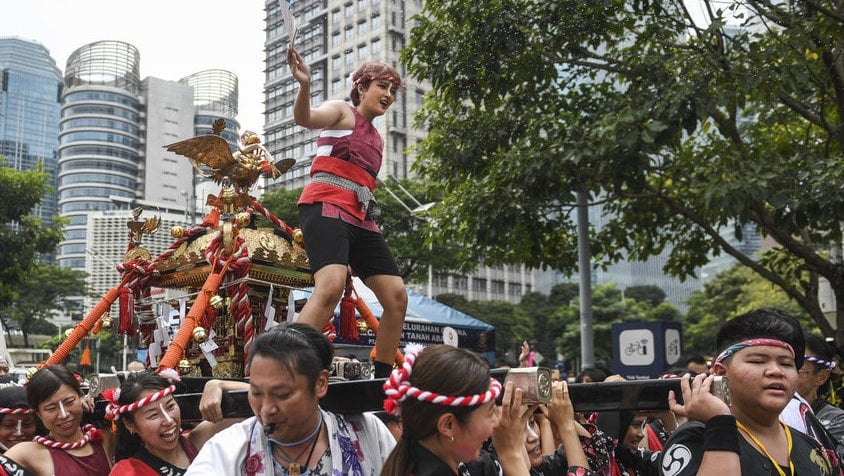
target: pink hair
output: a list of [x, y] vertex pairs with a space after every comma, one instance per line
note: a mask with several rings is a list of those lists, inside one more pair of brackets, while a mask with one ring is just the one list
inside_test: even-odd
[[404, 86], [396, 69], [392, 66], [388, 64], [375, 62], [364, 62], [352, 75], [352, 88], [349, 95], [354, 106], [359, 105], [360, 101], [358, 86], [362, 86], [366, 91], [372, 81], [381, 80], [386, 80], [390, 82], [399, 89], [403, 89]]

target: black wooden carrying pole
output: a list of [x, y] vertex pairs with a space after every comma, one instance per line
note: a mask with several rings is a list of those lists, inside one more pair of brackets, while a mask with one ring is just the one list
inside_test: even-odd
[[[668, 409], [668, 391], [673, 390], [681, 403], [680, 379], [664, 379], [662, 380], [641, 380], [618, 382], [607, 382], [572, 384], [568, 385], [570, 397], [576, 412], [631, 410], [648, 411]], [[321, 405], [324, 409], [339, 413], [354, 413], [382, 410], [384, 397], [383, 388], [384, 379], [330, 382], [327, 394], [321, 401]], [[202, 419], [199, 410], [202, 385], [207, 379], [196, 378], [191, 382], [187, 382], [185, 393], [177, 393], [175, 397], [180, 407], [183, 421], [194, 422]], [[232, 418], [253, 416], [248, 402], [247, 390], [229, 392], [223, 396], [222, 408], [224, 417]], [[98, 400], [92, 421], [97, 421], [104, 412], [106, 402]], [[503, 380], [505, 373], [494, 372], [493, 377]]]

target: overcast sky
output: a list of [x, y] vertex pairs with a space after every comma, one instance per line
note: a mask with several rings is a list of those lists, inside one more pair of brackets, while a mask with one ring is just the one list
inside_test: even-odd
[[14, 36], [36, 41], [47, 47], [62, 72], [71, 53], [82, 46], [99, 40], [117, 40], [130, 43], [139, 50], [141, 79], [151, 76], [174, 81], [204, 69], [224, 69], [235, 73], [239, 80], [239, 119], [242, 128], [263, 131], [263, 80], [264, 4], [262, 0], [146, 0], [139, 2], [120, 0], [0, 0], [0, 36]]

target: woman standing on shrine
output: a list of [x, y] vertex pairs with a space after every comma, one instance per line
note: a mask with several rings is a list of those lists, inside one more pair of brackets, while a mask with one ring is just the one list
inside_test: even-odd
[[346, 284], [349, 265], [375, 294], [383, 309], [375, 345], [374, 371], [376, 379], [387, 377], [393, 368], [407, 307], [407, 293], [395, 259], [374, 219], [380, 215], [380, 210], [372, 195], [382, 163], [383, 141], [372, 120], [384, 114], [395, 101], [397, 91], [404, 86], [395, 68], [389, 64], [365, 62], [352, 74], [351, 105], [342, 100], [325, 101], [316, 107], [311, 107], [310, 68], [292, 44], [288, 51], [288, 62], [293, 76], [299, 83], [299, 91], [294, 104], [294, 119], [298, 125], [311, 129], [320, 129], [315, 157], [310, 167], [311, 181], [305, 186], [298, 202], [299, 219], [315, 284], [313, 294], [299, 315], [298, 322], [309, 324], [319, 330], [325, 326], [342, 296]]

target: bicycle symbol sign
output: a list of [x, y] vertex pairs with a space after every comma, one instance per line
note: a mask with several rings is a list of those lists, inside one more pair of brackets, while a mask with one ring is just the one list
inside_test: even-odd
[[653, 364], [655, 359], [654, 344], [654, 337], [652, 331], [645, 329], [632, 329], [623, 331], [619, 334], [618, 343], [619, 355], [621, 363], [628, 366], [643, 366]]

